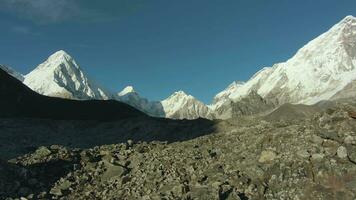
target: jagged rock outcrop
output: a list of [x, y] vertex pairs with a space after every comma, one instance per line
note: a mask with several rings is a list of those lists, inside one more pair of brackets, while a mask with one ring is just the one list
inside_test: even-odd
[[225, 119], [234, 118], [239, 116], [246, 115], [260, 114], [273, 109], [276, 105], [273, 103], [263, 98], [254, 91], [252, 91], [249, 95], [235, 102], [233, 100], [229, 99], [225, 100], [225, 102], [217, 107], [216, 107], [214, 111], [215, 117], [221, 119]]

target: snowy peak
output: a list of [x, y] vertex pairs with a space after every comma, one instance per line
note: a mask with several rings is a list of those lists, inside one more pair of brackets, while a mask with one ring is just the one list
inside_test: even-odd
[[16, 71], [9, 67], [4, 65], [0, 65], [0, 69], [1, 69], [8, 73], [9, 74], [22, 82], [23, 82], [24, 78], [24, 76]]
[[69, 64], [71, 65], [71, 67], [79, 69], [79, 67], [72, 57], [66, 52], [63, 50], [61, 50], [56, 52], [50, 56], [48, 58], [45, 62], [38, 66], [38, 68], [52, 68], [54, 71], [54, 69], [59, 67], [63, 67]]
[[37, 92], [44, 95], [51, 96], [66, 98], [83, 100], [88, 99], [107, 99], [111, 97], [102, 89], [98, 87], [95, 83], [88, 79], [85, 73], [81, 70], [79, 66], [75, 61], [69, 54], [62, 50], [60, 50], [51, 55], [46, 61], [41, 64], [31, 72], [25, 76], [24, 83], [32, 89]]
[[68, 60], [72, 59], [72, 58], [68, 53], [63, 50], [60, 50], [56, 52], [51, 55], [48, 59], [49, 61], [60, 60], [62, 59], [63, 61], [63, 59]]
[[131, 93], [136, 93], [133, 87], [134, 86], [128, 86], [126, 87], [125, 87], [122, 91], [118, 93], [119, 96], [123, 96], [128, 94]]
[[185, 93], [184, 91], [179, 91], [175, 92], [170, 96], [166, 99], [171, 101], [175, 100], [190, 99], [194, 99], [194, 97]]
[[[248, 81], [244, 84], [236, 88], [230, 93], [229, 87], [221, 93], [218, 97], [226, 95], [230, 101], [236, 102], [247, 96], [252, 91], [256, 91], [261, 97], [274, 103], [275, 104], [292, 103], [313, 104], [321, 100], [327, 100], [329, 99], [348, 84], [356, 79], [356, 18], [352, 16], [347, 16], [327, 31], [316, 38], [312, 40], [303, 47], [291, 58], [285, 62], [276, 64], [271, 67], [264, 68], [258, 72]], [[217, 99], [214, 104], [228, 106], [228, 104], [224, 104], [227, 98]], [[226, 110], [229, 108], [220, 108], [217, 105], [214, 109]]]
[[355, 23], [356, 21], [356, 17], [352, 16], [353, 15], [349, 15], [347, 16], [342, 20], [341, 21], [339, 24], [342, 23]]
[[179, 119], [186, 119], [207, 118], [212, 118], [212, 114], [209, 108], [203, 103], [192, 96], [187, 94], [183, 91], [177, 91], [179, 92], [175, 92], [165, 100], [161, 101], [166, 117], [170, 118]]
[[350, 15], [351, 16], [348, 16], [343, 19], [338, 23], [333, 26], [327, 33], [329, 33], [331, 36], [332, 34], [340, 36], [341, 41], [342, 39], [346, 39], [342, 37], [346, 35], [344, 34], [349, 34], [355, 31], [356, 27], [356, 19], [355, 17]]

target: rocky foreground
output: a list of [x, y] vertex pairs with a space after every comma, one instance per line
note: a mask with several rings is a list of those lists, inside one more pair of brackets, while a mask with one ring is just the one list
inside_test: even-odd
[[0, 199], [147, 199], [227, 199], [231, 200], [264, 199], [356, 199], [356, 119], [351, 107], [340, 106], [306, 118], [287, 120], [270, 120], [266, 117], [243, 117], [233, 120], [218, 122], [220, 127], [216, 133], [181, 142], [168, 143], [162, 142], [138, 142], [130, 140], [124, 143], [100, 146], [88, 149], [71, 149], [56, 145], [38, 148], [35, 152], [0, 163]]

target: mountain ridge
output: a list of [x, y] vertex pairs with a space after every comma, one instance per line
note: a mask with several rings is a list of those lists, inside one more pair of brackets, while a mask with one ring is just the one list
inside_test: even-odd
[[[192, 96], [180, 91], [174, 93], [162, 101], [150, 101], [137, 93], [132, 86], [128, 86], [123, 90], [115, 94], [99, 87], [88, 78], [73, 58], [63, 50], [54, 53], [44, 62], [24, 77], [24, 83], [37, 92], [46, 95], [79, 100], [94, 99], [104, 100], [113, 99], [126, 103], [152, 116], [181, 119], [210, 118], [218, 118], [225, 112], [235, 112], [231, 108], [254, 91], [263, 101], [258, 100], [257, 95], [251, 102], [260, 103], [269, 102], [276, 106], [286, 103], [311, 105], [323, 100], [342, 98], [346, 96], [356, 96], [356, 94], [349, 94], [356, 87], [353, 83], [356, 79], [356, 18], [349, 15], [333, 26], [324, 33], [307, 43], [300, 49], [287, 61], [275, 64], [271, 67], [264, 67], [256, 73], [246, 82], [234, 82], [215, 96], [211, 104], [207, 105]], [[6, 70], [11, 74], [21, 79], [21, 75], [13, 70]], [[224, 118], [233, 116], [228, 115], [224, 114]], [[252, 105], [251, 109], [260, 106]], [[243, 105], [248, 106], [245, 99]]]
[[[265, 67], [252, 76], [246, 83], [233, 91], [229, 91], [228, 97], [231, 101], [236, 102], [248, 95], [251, 91], [255, 91], [262, 97], [279, 105], [286, 103], [304, 104], [311, 105], [323, 100], [331, 99], [337, 92], [342, 90], [348, 84], [356, 79], [356, 18], [352, 16], [347, 16], [324, 33], [309, 42], [296, 52], [296, 54], [285, 62], [275, 64], [271, 67]], [[220, 108], [217, 105], [216, 109]]]

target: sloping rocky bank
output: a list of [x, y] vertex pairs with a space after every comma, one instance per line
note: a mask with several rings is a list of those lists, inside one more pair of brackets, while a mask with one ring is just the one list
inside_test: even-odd
[[266, 199], [356, 199], [356, 120], [350, 111], [355, 108], [348, 105], [338, 106], [316, 114], [311, 117], [281, 120], [267, 120], [250, 116], [219, 122], [219, 132], [185, 141], [169, 143], [161, 142], [141, 142], [129, 140], [125, 143], [99, 146], [88, 149], [71, 149], [56, 145], [41, 147], [32, 153], [0, 163], [0, 199], [141, 199], [227, 199], [231, 200]]

